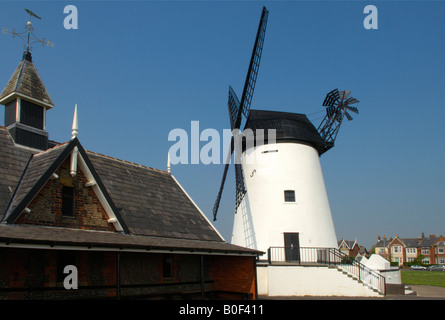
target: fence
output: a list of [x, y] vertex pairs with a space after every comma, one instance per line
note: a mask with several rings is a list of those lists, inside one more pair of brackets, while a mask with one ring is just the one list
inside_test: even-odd
[[268, 254], [268, 263], [271, 264], [278, 263], [296, 265], [322, 265], [335, 266], [340, 270], [350, 275], [354, 278], [381, 293], [385, 294], [385, 277], [383, 276], [377, 271], [370, 269], [358, 261], [352, 258], [335, 248], [298, 247], [270, 247], [267, 252]]

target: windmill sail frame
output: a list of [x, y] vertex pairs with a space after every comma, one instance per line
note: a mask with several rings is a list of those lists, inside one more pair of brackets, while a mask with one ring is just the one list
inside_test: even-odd
[[[240, 130], [243, 114], [246, 119], [249, 117], [251, 103], [259, 69], [267, 24], [268, 14], [269, 13], [265, 6], [263, 8], [252, 53], [241, 99], [239, 101], [234, 90], [229, 86], [228, 106], [232, 132], [237, 129]], [[238, 158], [235, 162], [236, 195], [235, 213], [246, 192], [242, 167]], [[213, 209], [213, 219], [216, 220], [217, 215], [224, 186], [230, 163], [230, 160], [234, 150], [234, 138], [232, 135], [230, 150], [227, 158], [219, 191]], [[241, 155], [237, 154], [234, 156], [238, 157]]]

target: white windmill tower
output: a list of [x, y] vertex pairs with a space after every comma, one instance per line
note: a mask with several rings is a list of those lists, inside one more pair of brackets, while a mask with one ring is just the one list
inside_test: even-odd
[[[249, 110], [255, 84], [264, 40], [268, 11], [264, 7], [241, 100], [239, 100], [230, 86], [228, 104], [232, 130], [240, 129], [243, 115], [246, 120], [243, 131], [247, 139], [240, 144], [239, 153], [235, 152], [236, 202], [232, 239], [231, 243], [267, 252], [271, 248], [277, 247], [288, 262], [303, 259], [299, 254], [305, 254], [299, 248], [337, 248], [337, 240], [319, 158], [323, 153], [332, 148], [343, 118], [352, 119], [347, 110], [358, 113], [357, 108], [348, 106], [359, 101], [349, 97], [350, 92], [334, 90], [328, 93], [323, 105], [327, 107], [326, 115], [318, 129], [302, 114], [271, 111]], [[215, 221], [229, 165], [226, 163], [220, 189], [213, 210]], [[234, 152], [237, 139], [233, 137], [229, 157]], [[267, 134], [268, 130], [275, 133], [271, 136]]]

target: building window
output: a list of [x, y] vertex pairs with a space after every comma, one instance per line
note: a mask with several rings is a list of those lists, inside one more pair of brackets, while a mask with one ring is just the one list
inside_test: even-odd
[[398, 246], [393, 246], [392, 248], [392, 252], [395, 253], [399, 253], [400, 251], [400, 247]]
[[62, 189], [62, 215], [68, 217], [73, 217], [74, 215], [74, 188], [72, 187], [64, 186]]
[[285, 190], [284, 193], [284, 198], [285, 202], [295, 202], [295, 191], [293, 190]]
[[425, 255], [429, 255], [430, 253], [429, 248], [422, 248], [421, 251], [422, 254]]
[[163, 278], [171, 278], [172, 276], [172, 259], [171, 255], [164, 255], [163, 258], [162, 264]]
[[22, 99], [20, 101], [21, 116], [20, 114], [20, 122], [29, 126], [43, 130], [44, 128], [44, 108], [40, 106]]

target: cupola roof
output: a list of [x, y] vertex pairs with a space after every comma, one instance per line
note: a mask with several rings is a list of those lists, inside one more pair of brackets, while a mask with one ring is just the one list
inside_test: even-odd
[[5, 104], [19, 96], [39, 105], [43, 106], [48, 109], [53, 107], [54, 104], [32, 60], [31, 53], [27, 51], [23, 54], [23, 58], [14, 72], [9, 81], [3, 90], [0, 95], [0, 103]]

